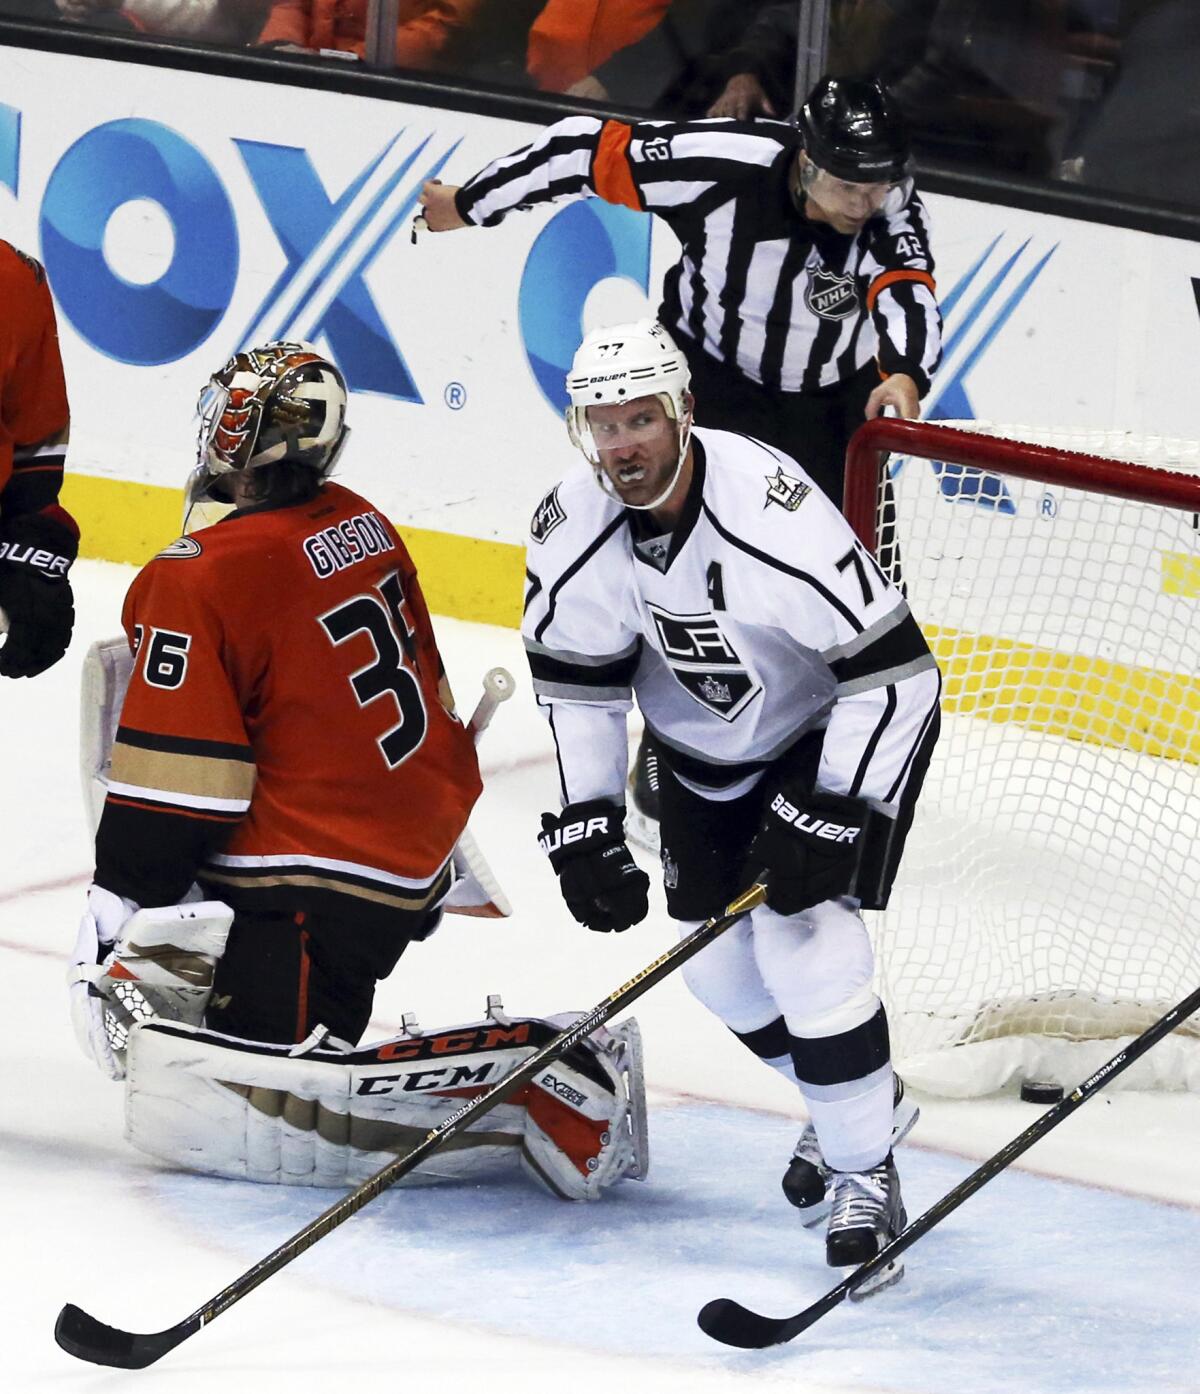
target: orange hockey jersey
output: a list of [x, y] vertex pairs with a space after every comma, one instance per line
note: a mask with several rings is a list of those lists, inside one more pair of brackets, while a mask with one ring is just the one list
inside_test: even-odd
[[321, 911], [384, 922], [429, 909], [449, 888], [448, 859], [481, 789], [473, 741], [455, 714], [428, 614], [410, 557], [391, 524], [360, 496], [331, 482], [311, 501], [282, 508], [241, 511], [166, 548], [134, 579], [122, 619], [136, 658], [114, 745], [109, 791], [97, 838], [97, 882], [142, 904], [172, 903], [197, 879], [235, 907]]
[[9, 515], [32, 512], [56, 504], [62, 480], [65, 445], [42, 445], [68, 426], [69, 414], [53, 301], [40, 264], [0, 240], [0, 512]]

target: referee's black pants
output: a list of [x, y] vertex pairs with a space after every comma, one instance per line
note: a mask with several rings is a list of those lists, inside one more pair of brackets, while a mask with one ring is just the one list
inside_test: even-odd
[[776, 392], [763, 388], [693, 346], [685, 349], [691, 371], [692, 389], [696, 399], [695, 421], [699, 426], [742, 432], [774, 446], [796, 459], [838, 507], [842, 505], [846, 449], [851, 435], [864, 421], [867, 398], [881, 380], [876, 368], [871, 363], [841, 384], [806, 392]]

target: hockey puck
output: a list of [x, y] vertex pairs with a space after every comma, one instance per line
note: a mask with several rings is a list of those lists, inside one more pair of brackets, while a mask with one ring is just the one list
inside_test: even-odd
[[1040, 1104], [1055, 1104], [1061, 1101], [1065, 1095], [1065, 1090], [1061, 1085], [1051, 1082], [1027, 1080], [1020, 1085], [1020, 1097], [1022, 1101]]

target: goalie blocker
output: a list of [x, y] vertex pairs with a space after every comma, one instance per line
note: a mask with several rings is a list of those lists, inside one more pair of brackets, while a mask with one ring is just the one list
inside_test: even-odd
[[[199, 1028], [158, 1020], [133, 1026], [127, 1050], [126, 1137], [139, 1150], [196, 1172], [283, 1185], [336, 1186], [356, 1185], [414, 1146], [465, 1100], [492, 1087], [561, 1031], [574, 1017], [508, 1018], [494, 996], [483, 1021], [429, 1033], [413, 1031], [354, 1050], [335, 1048], [326, 1036], [292, 1047], [247, 1042]], [[413, 1181], [480, 1178], [519, 1168], [562, 1200], [593, 1200], [622, 1177], [642, 1179], [649, 1168], [640, 1038], [635, 1020], [629, 1020], [583, 1040], [507, 1102], [498, 1106], [414, 1171]]]

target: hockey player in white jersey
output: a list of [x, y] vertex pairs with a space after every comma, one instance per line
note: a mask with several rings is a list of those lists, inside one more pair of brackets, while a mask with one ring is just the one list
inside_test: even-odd
[[687, 362], [662, 326], [646, 320], [595, 331], [584, 338], [568, 378], [570, 435], [588, 460], [543, 498], [532, 519], [523, 633], [535, 689], [556, 741], [562, 812], [544, 815], [541, 840], [573, 917], [593, 930], [623, 931], [646, 917], [648, 883], [623, 841], [627, 714], [635, 697], [662, 766], [662, 868], [668, 911], [686, 934], [766, 871], [768, 900], [683, 968], [690, 988], [755, 1054], [798, 1084], [811, 1119], [785, 1178], [785, 1191], [810, 1225], [827, 1217], [826, 1260], [837, 1268], [867, 1261], [905, 1222], [891, 1145], [912, 1121], [913, 1110], [896, 1103], [885, 1012], [872, 988], [873, 954], [859, 910], [885, 906], [939, 725], [940, 673], [905, 600], [797, 461], [745, 435], [693, 427]]

